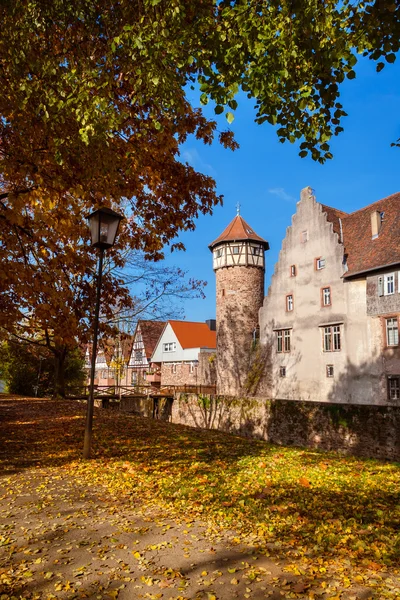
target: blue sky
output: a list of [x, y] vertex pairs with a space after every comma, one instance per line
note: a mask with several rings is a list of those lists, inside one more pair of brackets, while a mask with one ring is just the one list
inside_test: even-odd
[[[260, 126], [254, 123], [254, 102], [247, 99], [243, 94], [238, 97], [239, 105], [231, 127], [240, 146], [235, 152], [223, 149], [217, 142], [207, 147], [195, 140], [188, 141], [182, 148], [181, 156], [198, 170], [214, 177], [218, 193], [224, 195], [224, 205], [215, 209], [213, 216], [199, 216], [195, 232], [184, 232], [179, 239], [186, 245], [186, 251], [167, 256], [166, 263], [178, 265], [192, 277], [207, 281], [206, 299], [185, 300], [184, 311], [187, 320], [200, 321], [215, 317], [215, 278], [208, 244], [218, 236], [235, 216], [237, 201], [241, 206], [241, 214], [257, 233], [269, 241], [270, 249], [266, 254], [266, 291], [277, 260], [286, 229], [290, 225], [302, 187], [310, 186], [315, 190], [317, 201], [350, 212], [400, 190], [400, 148], [393, 148], [389, 145], [400, 137], [400, 63], [389, 65], [380, 73], [376, 73], [374, 63], [362, 58], [356, 68], [357, 79], [343, 83], [341, 90], [341, 101], [348, 115], [343, 121], [344, 132], [332, 141], [333, 160], [321, 165], [308, 158], [298, 158], [298, 144], [280, 143], [273, 127], [267, 123]], [[215, 118], [212, 106], [207, 106], [204, 113]], [[225, 119], [221, 116], [221, 130], [228, 128]], [[193, 91], [192, 102], [197, 104], [197, 97]]]

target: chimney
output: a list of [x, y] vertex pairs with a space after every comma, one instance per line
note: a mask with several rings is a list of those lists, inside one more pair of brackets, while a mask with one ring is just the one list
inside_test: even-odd
[[379, 234], [382, 220], [380, 211], [375, 211], [371, 213], [371, 225], [372, 239], [378, 238]]
[[214, 319], [210, 319], [205, 321], [210, 330], [212, 331], [216, 331], [216, 320]]

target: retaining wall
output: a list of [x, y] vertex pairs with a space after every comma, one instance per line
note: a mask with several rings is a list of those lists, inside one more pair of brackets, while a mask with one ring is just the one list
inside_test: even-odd
[[333, 450], [352, 455], [400, 461], [400, 407], [392, 407], [291, 401], [248, 398], [240, 399], [217, 396], [206, 396], [190, 394], [177, 394], [172, 406], [172, 422], [203, 428], [211, 428], [265, 440], [278, 444], [288, 446], [312, 447], [328, 450]]

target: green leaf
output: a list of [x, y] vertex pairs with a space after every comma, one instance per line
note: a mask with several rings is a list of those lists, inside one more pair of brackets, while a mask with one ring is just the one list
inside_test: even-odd
[[226, 118], [229, 124], [230, 124], [234, 121], [234, 117], [233, 113], [232, 113], [228, 111], [227, 113], [226, 111]]

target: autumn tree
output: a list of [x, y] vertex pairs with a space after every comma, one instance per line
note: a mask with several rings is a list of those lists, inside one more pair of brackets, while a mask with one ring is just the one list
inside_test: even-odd
[[[243, 89], [256, 103], [256, 121], [273, 123], [281, 140], [300, 141], [300, 154], [322, 161], [330, 158], [329, 139], [340, 132], [345, 111], [339, 100], [341, 81], [354, 78], [358, 52], [377, 62], [377, 71], [395, 60], [399, 45], [399, 2], [332, 0], [194, 0], [190, 3], [179, 0], [51, 0], [4, 0], [0, 6], [0, 87], [0, 323], [6, 331], [19, 326], [50, 331], [62, 363], [63, 348], [80, 335], [79, 326], [87, 318], [93, 292], [94, 253], [88, 248], [84, 215], [101, 204], [120, 210], [128, 217], [110, 257], [116, 265], [123, 267], [122, 249], [142, 250], [147, 257], [162, 258], [164, 245], [181, 246], [172, 242], [180, 230], [192, 230], [199, 212], [209, 214], [221, 199], [216, 193], [214, 181], [180, 160], [179, 148], [191, 135], [209, 145], [215, 137], [227, 148], [236, 148], [231, 131], [217, 131], [217, 123], [190, 104], [186, 94], [187, 86], [199, 87], [201, 103], [214, 102], [216, 115], [224, 113], [231, 124], [238, 90]], [[104, 281], [104, 296], [121, 306], [131, 302], [122, 281], [109, 272]]]

